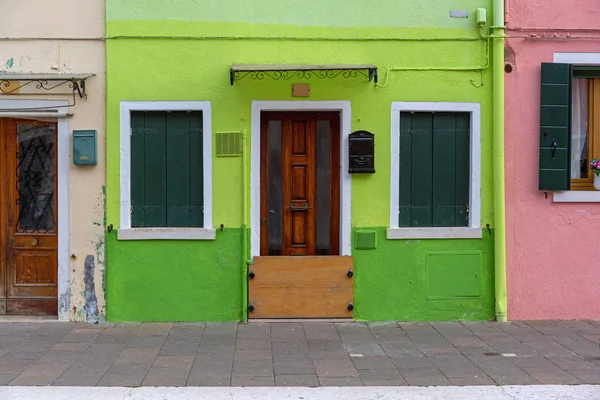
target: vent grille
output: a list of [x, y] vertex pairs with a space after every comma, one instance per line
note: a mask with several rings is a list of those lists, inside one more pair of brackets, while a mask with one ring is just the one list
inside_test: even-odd
[[355, 236], [356, 250], [366, 250], [375, 249], [377, 245], [377, 235], [376, 231], [372, 230], [360, 230], [355, 232]]
[[228, 157], [241, 156], [242, 152], [242, 136], [241, 132], [216, 132], [216, 155], [220, 157]]

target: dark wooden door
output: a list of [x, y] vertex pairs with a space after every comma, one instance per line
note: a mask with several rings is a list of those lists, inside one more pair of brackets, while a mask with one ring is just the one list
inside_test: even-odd
[[339, 255], [339, 187], [340, 165], [339, 152], [340, 146], [339, 113], [303, 112], [274, 112], [261, 114], [261, 256], [294, 256]]
[[0, 313], [10, 314], [57, 315], [57, 281], [58, 269], [57, 246], [57, 129], [56, 123], [28, 120], [0, 119], [0, 147], [2, 154], [0, 165], [1, 195], [0, 210], [2, 232], [0, 246], [3, 251], [0, 257]]

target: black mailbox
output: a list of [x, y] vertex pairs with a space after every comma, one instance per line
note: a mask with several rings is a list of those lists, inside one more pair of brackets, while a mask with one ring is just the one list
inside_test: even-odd
[[374, 164], [374, 135], [367, 131], [361, 130], [353, 132], [349, 136], [349, 173], [375, 173]]

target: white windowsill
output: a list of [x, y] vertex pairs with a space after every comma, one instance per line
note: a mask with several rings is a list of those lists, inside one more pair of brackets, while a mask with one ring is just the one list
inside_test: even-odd
[[456, 227], [454, 228], [391, 228], [387, 229], [387, 239], [482, 239], [482, 228], [462, 227]]
[[215, 229], [201, 228], [128, 228], [126, 229], [118, 229], [117, 236], [118, 240], [214, 240], [216, 237], [216, 233]]
[[582, 203], [585, 202], [600, 202], [600, 191], [562, 191], [560, 192], [553, 192], [553, 202], [557, 203], [576, 202]]

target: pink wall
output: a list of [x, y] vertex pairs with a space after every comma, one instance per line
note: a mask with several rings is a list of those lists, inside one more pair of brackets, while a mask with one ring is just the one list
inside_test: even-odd
[[506, 172], [508, 317], [513, 320], [524, 319], [578, 319], [583, 318], [600, 319], [600, 203], [553, 203], [551, 192], [547, 198], [538, 189], [539, 106], [540, 88], [540, 62], [552, 62], [555, 52], [600, 52], [600, 0], [507, 0], [507, 24], [510, 36], [550, 35], [593, 36], [597, 39], [528, 39], [518, 38], [506, 39], [505, 60], [513, 66], [513, 71], [506, 74], [506, 123]]

